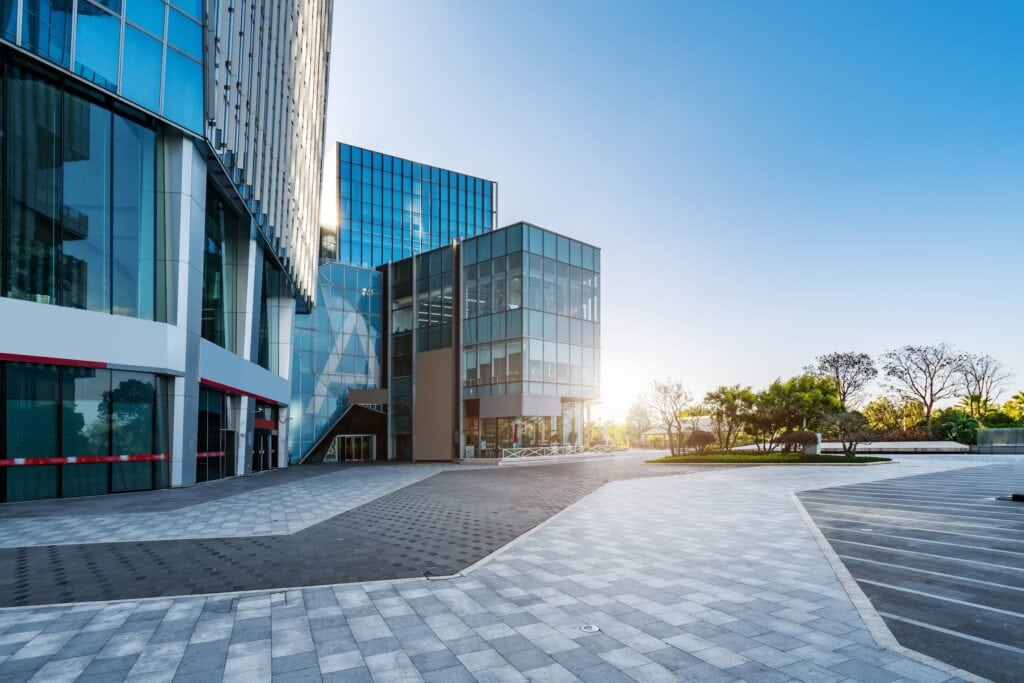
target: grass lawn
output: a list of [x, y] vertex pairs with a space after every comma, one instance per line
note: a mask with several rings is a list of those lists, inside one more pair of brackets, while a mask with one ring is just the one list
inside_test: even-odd
[[713, 452], [704, 454], [689, 453], [646, 461], [650, 463], [661, 464], [689, 464], [714, 463], [733, 464], [740, 463], [763, 464], [863, 464], [875, 462], [889, 462], [891, 458], [881, 457], [848, 457], [837, 455], [805, 455], [800, 453], [784, 452], [763, 453], [759, 452]]

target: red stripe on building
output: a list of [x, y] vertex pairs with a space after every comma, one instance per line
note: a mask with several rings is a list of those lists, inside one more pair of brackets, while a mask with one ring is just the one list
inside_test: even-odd
[[196, 456], [198, 459], [217, 458], [225, 456], [225, 452], [221, 451], [219, 452], [198, 452]]
[[129, 454], [125, 455], [80, 456], [68, 457], [46, 457], [28, 458], [0, 459], [0, 467], [23, 466], [59, 465], [66, 465], [100, 463], [134, 462], [143, 461], [160, 461], [169, 459], [169, 454]]
[[250, 392], [234, 387], [207, 379], [201, 377], [200, 382], [201, 385], [238, 395], [244, 395], [272, 405], [285, 405], [284, 403]]
[[258, 429], [269, 430], [273, 430], [276, 428], [276, 424], [274, 420], [260, 419], [254, 419], [254, 427]]
[[0, 361], [8, 361], [32, 363], [55, 365], [104, 369], [108, 367], [107, 363], [74, 359], [69, 359], [41, 356], [17, 354], [5, 353], [0, 353]]

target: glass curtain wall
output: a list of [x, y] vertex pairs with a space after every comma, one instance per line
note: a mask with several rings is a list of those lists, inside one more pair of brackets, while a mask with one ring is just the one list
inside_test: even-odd
[[156, 132], [137, 120], [112, 112], [109, 105], [86, 98], [15, 63], [0, 59], [3, 99], [2, 134], [3, 176], [0, 246], [3, 294], [9, 297], [76, 308], [153, 319], [155, 314], [156, 176]]
[[496, 212], [496, 184], [490, 181], [349, 145], [341, 144], [339, 156], [339, 236], [328, 230], [322, 243], [321, 258], [333, 258], [370, 268], [409, 257], [493, 229]]
[[[129, 0], [0, 0], [0, 39], [15, 44], [88, 80], [100, 88], [116, 93], [149, 111], [160, 115], [196, 133], [203, 133], [203, 44], [202, 3], [197, 1]], [[19, 7], [21, 16], [21, 40], [17, 43]]]
[[299, 462], [349, 407], [349, 389], [380, 388], [383, 338], [383, 274], [377, 271], [339, 263], [328, 263], [320, 268], [315, 306], [311, 314], [295, 314], [293, 327], [292, 404], [289, 413], [292, 420], [288, 432], [289, 455], [292, 462]]
[[394, 457], [401, 460], [412, 460], [412, 439], [413, 389], [412, 382], [414, 355], [413, 339], [414, 329], [413, 283], [412, 259], [407, 259], [394, 264], [391, 269], [391, 325], [390, 372], [388, 378], [390, 393], [389, 407]]
[[517, 393], [553, 395], [585, 399], [599, 396], [600, 338], [600, 251], [593, 247], [527, 224], [517, 224], [466, 241], [463, 246], [464, 346], [463, 369], [464, 396], [468, 398]]
[[99, 368], [69, 367], [24, 363], [1, 363], [0, 368], [0, 393], [2, 397], [0, 455], [0, 492], [5, 502], [165, 488], [168, 484], [169, 442], [169, 379], [149, 373], [120, 371]]
[[203, 263], [202, 317], [201, 334], [203, 338], [236, 353], [240, 352], [236, 319], [238, 290], [239, 260], [237, 252], [244, 221], [237, 215], [213, 186], [208, 184], [207, 190]]

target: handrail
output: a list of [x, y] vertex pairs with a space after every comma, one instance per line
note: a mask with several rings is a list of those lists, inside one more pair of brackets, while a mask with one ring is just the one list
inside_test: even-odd
[[510, 460], [541, 456], [573, 455], [586, 453], [605, 454], [620, 450], [614, 446], [601, 444], [592, 446], [588, 448], [576, 445], [555, 445], [532, 447], [501, 448], [501, 460]]

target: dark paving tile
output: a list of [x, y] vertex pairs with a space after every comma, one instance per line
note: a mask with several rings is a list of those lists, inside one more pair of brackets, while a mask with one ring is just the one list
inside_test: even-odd
[[[453, 574], [477, 561], [611, 480], [682, 474], [686, 469], [645, 466], [639, 458], [617, 458], [612, 460], [529, 467], [451, 471], [439, 474], [288, 536], [111, 543], [0, 549], [0, 607], [226, 592]], [[101, 501], [58, 500], [22, 510], [21, 515], [46, 515], [51, 508], [61, 509], [61, 514], [85, 514], [102, 509], [104, 515], [122, 506], [133, 511], [163, 509], [210, 500], [229, 490], [233, 494], [301, 477], [336, 471], [329, 466], [300, 467], [184, 489], [109, 497]], [[437, 600], [409, 601], [420, 618], [448, 610]], [[232, 634], [232, 643], [266, 637], [256, 624]], [[514, 627], [537, 620], [526, 612], [505, 618]], [[0, 507], [0, 518], [18, 516], [6, 505]], [[229, 614], [231, 600], [213, 609]], [[320, 598], [330, 605], [333, 598], [324, 593]], [[538, 598], [522, 598], [524, 606]], [[366, 614], [377, 612], [371, 604]]]

